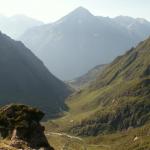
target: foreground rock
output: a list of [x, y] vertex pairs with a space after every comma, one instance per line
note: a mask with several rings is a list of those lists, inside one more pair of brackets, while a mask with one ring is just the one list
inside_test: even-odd
[[12, 104], [0, 108], [0, 132], [3, 139], [0, 143], [0, 150], [4, 149], [9, 150], [19, 149], [28, 150], [36, 149], [45, 150], [54, 150], [49, 144], [44, 134], [44, 128], [45, 127], [41, 126], [40, 122], [44, 115], [44, 113], [43, 112], [39, 110], [25, 105], [17, 104]]

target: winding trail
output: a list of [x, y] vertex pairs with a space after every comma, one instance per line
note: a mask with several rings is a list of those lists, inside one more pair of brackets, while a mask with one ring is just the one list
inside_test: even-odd
[[[76, 142], [83, 145], [83, 150], [87, 150], [87, 145], [82, 138], [74, 136], [69, 135], [65, 133], [60, 133], [50, 132], [45, 134], [47, 135], [45, 136], [55, 135], [60, 136], [64, 136], [70, 139], [69, 141], [68, 139], [68, 143], [67, 141], [63, 146], [62, 150], [67, 150], [67, 148], [68, 148], [70, 143], [72, 142]], [[71, 139], [75, 140], [77, 141], [71, 141]]]
[[[94, 145], [90, 145], [86, 144], [86, 142], [81, 138], [76, 136], [72, 136], [65, 133], [59, 133], [53, 132], [49, 132], [45, 134], [47, 135], [46, 136], [54, 135], [59, 136], [63, 136], [68, 138], [69, 139], [63, 146], [61, 150], [68, 150], [69, 144], [73, 142], [75, 142], [83, 145], [83, 150], [88, 150], [88, 147], [95, 147], [108, 148], [106, 149], [111, 150], [111, 147], [108, 145], [102, 145], [104, 144], [96, 145], [92, 144]], [[75, 141], [72, 141], [73, 140]]]

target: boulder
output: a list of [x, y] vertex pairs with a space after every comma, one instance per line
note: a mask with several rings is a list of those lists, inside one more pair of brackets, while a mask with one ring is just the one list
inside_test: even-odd
[[10, 146], [14, 147], [18, 149], [24, 149], [24, 147], [29, 147], [29, 149], [37, 149], [54, 150], [49, 144], [44, 133], [45, 128], [40, 124], [41, 119], [44, 117], [44, 113], [41, 111], [35, 108], [21, 104], [11, 104], [0, 108], [0, 132], [3, 138], [5, 139], [9, 139], [10, 141]]

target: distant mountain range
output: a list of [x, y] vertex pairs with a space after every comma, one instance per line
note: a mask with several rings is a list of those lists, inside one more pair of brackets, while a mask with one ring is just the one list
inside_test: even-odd
[[20, 103], [29, 104], [33, 106], [36, 106], [46, 112], [47, 117], [55, 117], [59, 115], [62, 111], [67, 109], [66, 105], [64, 103], [64, 99], [69, 95], [70, 91], [68, 87], [61, 81], [51, 74], [41, 61], [27, 48], [25, 47], [23, 43], [19, 42], [13, 40], [7, 36], [1, 33], [0, 34], [0, 105], [2, 105], [10, 103], [16, 103], [14, 102]]
[[11, 17], [7, 17], [2, 15], [0, 15], [0, 31], [1, 31], [8, 35], [14, 39], [15, 39], [19, 38], [27, 29], [37, 26], [45, 24], [42, 22], [31, 18], [23, 15], [16, 15]]
[[117, 56], [124, 53], [128, 49], [135, 45], [142, 40], [146, 39], [150, 34], [150, 22], [139, 18], [135, 19], [130, 17], [121, 16], [114, 18], [95, 16], [90, 13], [87, 9], [80, 7], [75, 10], [59, 20], [53, 23], [30, 29], [23, 34], [19, 39], [28, 47], [40, 58], [41, 58], [50, 71], [60, 78], [64, 80], [70, 80], [80, 76], [84, 74], [89, 70], [97, 65], [109, 63], [111, 61]]

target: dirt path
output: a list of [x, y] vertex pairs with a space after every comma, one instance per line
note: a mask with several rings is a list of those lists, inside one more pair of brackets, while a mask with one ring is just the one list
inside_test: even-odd
[[108, 145], [101, 145], [103, 144], [97, 145], [90, 145], [86, 144], [86, 143], [82, 138], [75, 136], [69, 135], [65, 133], [59, 133], [53, 132], [50, 132], [46, 133], [46, 136], [54, 135], [59, 136], [63, 136], [68, 138], [69, 140], [63, 145], [62, 150], [68, 150], [69, 146], [71, 142], [75, 142], [81, 144], [82, 144], [83, 148], [83, 150], [87, 150], [91, 147], [92, 148], [98, 148], [98, 147], [102, 149], [102, 148], [106, 148], [107, 150], [111, 150], [111, 147]]
[[69, 146], [70, 143], [73, 142], [79, 143], [83, 145], [83, 150], [87, 150], [87, 145], [82, 138], [74, 136], [69, 135], [65, 133], [61, 133], [49, 132], [50, 133], [46, 133], [46, 136], [54, 135], [68, 137], [66, 138], [71, 139], [69, 140], [63, 145], [62, 150], [67, 150]]

